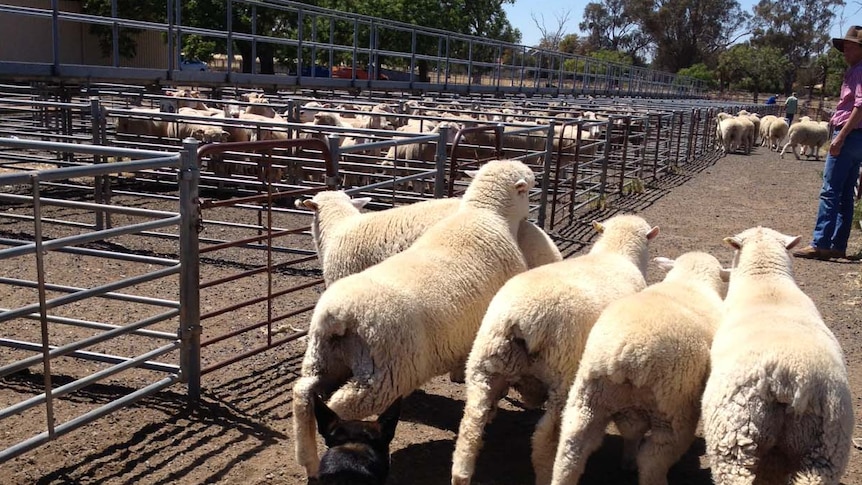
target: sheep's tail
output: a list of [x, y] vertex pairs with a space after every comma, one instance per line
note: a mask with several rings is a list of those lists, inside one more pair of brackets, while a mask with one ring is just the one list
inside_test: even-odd
[[309, 478], [318, 476], [319, 462], [315, 433], [316, 427], [314, 414], [312, 393], [316, 392], [317, 378], [311, 377], [301, 377], [293, 387], [293, 421], [296, 459], [299, 464], [304, 467]]

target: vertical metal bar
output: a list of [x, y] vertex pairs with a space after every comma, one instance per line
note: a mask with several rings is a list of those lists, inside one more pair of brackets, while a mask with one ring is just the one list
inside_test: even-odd
[[351, 67], [352, 70], [351, 77], [352, 82], [355, 83], [356, 79], [356, 69], [358, 52], [359, 38], [359, 29], [358, 18], [354, 18], [353, 27], [353, 43]]
[[445, 126], [441, 126], [438, 130], [439, 134], [435, 159], [436, 176], [434, 186], [434, 198], [440, 198], [444, 197], [446, 188], [445, 172], [447, 156], [447, 143], [449, 139], [449, 127]]
[[176, 50], [174, 34], [174, 11], [173, 13], [174, 4], [173, 0], [166, 0], [166, 11], [168, 27], [167, 41], [168, 57], [168, 64], [167, 68], [169, 72], [176, 68], [176, 62], [179, 56], [177, 55]]
[[327, 187], [331, 190], [337, 189], [342, 186], [341, 182], [339, 162], [340, 154], [340, 138], [338, 134], [326, 135], [326, 141], [328, 145], [331, 159], [331, 164], [333, 168], [333, 180], [327, 179]]
[[[329, 44], [331, 46], [335, 44], [335, 19], [332, 17], [330, 17]], [[330, 46], [329, 53], [329, 63], [328, 67], [330, 72], [330, 78], [334, 67], [334, 49]]]
[[555, 120], [550, 120], [546, 137], [545, 151], [543, 163], [543, 174], [541, 182], [541, 186], [540, 203], [537, 216], [537, 222], [540, 227], [545, 228], [545, 223], [548, 200], [550, 182], [550, 178], [555, 130]]
[[[311, 50], [310, 69], [310, 73], [311, 77], [316, 77], [316, 67], [315, 69], [317, 58], [317, 45], [318, 40], [317, 29], [317, 16], [313, 14], [311, 22], [312, 31], [311, 38], [313, 44]], [[297, 75], [301, 76], [301, 68], [298, 62]], [[331, 39], [329, 44], [332, 44]]]
[[119, 26], [117, 21], [118, 15], [118, 0], [111, 0], [111, 15], [114, 20], [112, 24], [113, 56], [112, 63], [113, 67], [119, 67]]
[[178, 174], [180, 194], [180, 214], [181, 218], [180, 237], [180, 324], [179, 335], [181, 342], [181, 354], [180, 358], [181, 380], [187, 384], [190, 404], [194, 405], [200, 400], [201, 360], [200, 335], [201, 337], [199, 284], [200, 278], [198, 229], [200, 222], [198, 187], [200, 175], [197, 160], [198, 141], [192, 138], [185, 138], [183, 142], [183, 148], [180, 154], [181, 160], [181, 168]]
[[416, 29], [412, 29], [411, 50], [410, 76], [410, 87], [412, 88], [413, 84], [416, 80], [415, 76], [416, 68], [417, 39], [417, 33]]
[[442, 69], [441, 66], [441, 60], [443, 57], [443, 43], [444, 37], [438, 37], [438, 44], [437, 57], [436, 55], [437, 61], [437, 70], [435, 78], [435, 83], [440, 85], [440, 78]]
[[605, 134], [604, 161], [602, 167], [602, 172], [600, 180], [600, 198], [605, 196], [609, 170], [611, 147], [611, 136], [612, 128], [611, 119], [609, 119], [607, 123], [608, 123]]
[[258, 72], [256, 65], [257, 59], [257, 35], [256, 37], [257, 29], [257, 8], [256, 4], [252, 4], [251, 29], [252, 38], [252, 42], [251, 65], [251, 74], [257, 74]]
[[232, 65], [234, 60], [233, 47], [233, 27], [232, 23], [233, 11], [233, 0], [227, 0], [226, 16], [227, 38], [227, 65], [228, 79], [230, 79], [232, 71]]
[[474, 41], [470, 40], [468, 46], [468, 55], [467, 78], [467, 82], [468, 86], [472, 84], [473, 80], [472, 76], [473, 56], [473, 42]]
[[[95, 145], [103, 145], [100, 135], [101, 113], [100, 101], [98, 96], [92, 96], [90, 99], [90, 105], [92, 129], [92, 143]], [[94, 181], [94, 201], [98, 204], [104, 203], [103, 194], [103, 179], [107, 178], [102, 175], [97, 175]], [[104, 220], [105, 212], [101, 210], [94, 210], [95, 220], [95, 226], [96, 230], [103, 230], [105, 227]], [[93, 164], [102, 163], [102, 155], [93, 154]]]
[[60, 64], [59, 31], [59, 0], [52, 0], [52, 53], [53, 59], [52, 74], [56, 76], [60, 74], [59, 69]]
[[450, 69], [451, 71], [450, 62], [450, 36], [447, 35], [446, 38], [445, 56], [446, 56], [445, 68], [445, 72], [444, 87], [448, 86], [449, 81], [450, 77]]
[[51, 348], [49, 338], [47, 313], [44, 262], [44, 253], [42, 245], [43, 240], [42, 229], [40, 191], [38, 174], [33, 174], [31, 178], [33, 197], [35, 250], [38, 290], [42, 352], [43, 372], [46, 401], [46, 418], [49, 437], [53, 438], [55, 434], [53, 404], [53, 391], [50, 354]]
[[[304, 10], [300, 8], [298, 11], [297, 42], [297, 69], [298, 73], [301, 73], [301, 67], [303, 63], [303, 48], [304, 26]], [[314, 68], [313, 55], [313, 51], [312, 50], [312, 61], [310, 64], [310, 68], [313, 72]]]

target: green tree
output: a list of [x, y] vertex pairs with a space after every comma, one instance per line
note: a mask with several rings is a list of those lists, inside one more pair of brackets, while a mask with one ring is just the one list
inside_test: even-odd
[[736, 44], [719, 56], [719, 62], [718, 71], [723, 89], [728, 87], [752, 92], [756, 103], [759, 93], [777, 91], [782, 81], [782, 76], [790, 66], [789, 60], [783, 57], [778, 49], [770, 47], [762, 48], [753, 47], [751, 43]]
[[638, 65], [643, 64], [644, 58], [644, 51], [651, 43], [651, 38], [642, 31], [630, 8], [632, 2], [621, 0], [601, 0], [601, 2], [591, 2], [586, 5], [583, 15], [583, 21], [579, 23], [580, 30], [588, 33], [585, 42], [587, 51], [613, 50], [626, 52]]
[[680, 69], [702, 62], [708, 66], [716, 65], [718, 54], [742, 35], [750, 16], [742, 12], [737, 0], [633, 0], [629, 7], [632, 16], [637, 19], [642, 30], [651, 38], [655, 51], [653, 62], [655, 68], [676, 72]]
[[[165, 2], [156, 0], [117, 0], [117, 18], [159, 22], [165, 22], [167, 15]], [[130, 28], [118, 28], [119, 55], [124, 58], [134, 58], [137, 53], [137, 44], [134, 38], [136, 34], [141, 33], [142, 29]], [[113, 53], [113, 30], [111, 26], [92, 24], [89, 31], [98, 39], [99, 46], [103, 56], [110, 57]], [[112, 0], [82, 0], [82, 7], [83, 13], [105, 17], [112, 17]]]
[[701, 80], [710, 88], [716, 87], [718, 83], [714, 72], [707, 67], [704, 63], [699, 63], [689, 67], [680, 69], [677, 74], [681, 76], [685, 76]]
[[784, 94], [792, 92], [797, 73], [794, 67], [808, 65], [812, 57], [823, 51], [830, 38], [830, 27], [835, 16], [832, 10], [845, 4], [843, 0], [761, 0], [754, 8], [755, 16], [752, 21], [753, 31], [751, 42], [755, 47], [773, 47], [779, 50], [780, 54], [790, 61], [790, 66], [782, 76]]

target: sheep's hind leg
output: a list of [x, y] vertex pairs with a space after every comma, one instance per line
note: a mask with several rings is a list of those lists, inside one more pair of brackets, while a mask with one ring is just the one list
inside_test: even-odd
[[638, 453], [637, 458], [640, 485], [667, 485], [667, 475], [670, 467], [674, 465], [687, 450], [693, 440], [697, 418], [684, 420], [674, 419], [672, 422], [653, 420], [651, 424], [651, 433], [645, 440]]
[[305, 468], [308, 477], [316, 477], [318, 473], [319, 461], [315, 432], [316, 428], [313, 405], [312, 393], [316, 392], [320, 380], [315, 376], [300, 378], [293, 387], [293, 420], [296, 461]]
[[590, 389], [590, 385], [581, 386], [576, 382], [571, 395], [576, 396], [577, 401], [567, 403], [567, 408], [563, 411], [559, 443], [553, 465], [553, 476], [552, 485], [564, 485], [577, 483], [583, 473], [587, 460], [592, 453], [600, 447], [606, 427], [612, 416], [601, 406], [595, 406], [599, 403], [596, 398], [599, 393], [594, 389]]
[[508, 381], [501, 375], [487, 375], [471, 372], [467, 385], [467, 398], [463, 416], [460, 425], [453, 457], [452, 474], [452, 485], [468, 485], [475, 471], [475, 465], [477, 457], [482, 445], [482, 437], [485, 427], [493, 417], [497, 403], [508, 387]]
[[625, 470], [635, 470], [637, 467], [637, 461], [638, 451], [644, 436], [650, 427], [649, 417], [643, 412], [636, 410], [626, 410], [612, 416], [623, 440], [623, 453], [621, 463], [621, 468]]
[[374, 374], [370, 377], [361, 380], [354, 377], [350, 378], [344, 385], [334, 392], [327, 405], [343, 419], [348, 420], [362, 419], [374, 414], [381, 413], [391, 405], [397, 398], [402, 396], [396, 382], [391, 376], [391, 370]]

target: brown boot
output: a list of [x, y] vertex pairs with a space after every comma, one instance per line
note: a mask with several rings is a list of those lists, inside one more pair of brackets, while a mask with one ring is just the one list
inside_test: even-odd
[[810, 259], [827, 260], [833, 258], [842, 257], [844, 256], [843, 251], [819, 248], [809, 245], [805, 247], [791, 252], [793, 256], [799, 258]]

